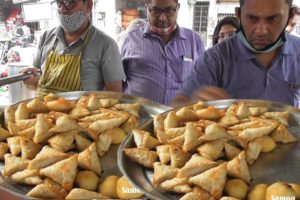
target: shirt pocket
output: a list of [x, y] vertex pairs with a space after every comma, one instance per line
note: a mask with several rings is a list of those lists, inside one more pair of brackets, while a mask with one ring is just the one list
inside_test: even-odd
[[189, 76], [191, 70], [192, 70], [194, 63], [194, 61], [192, 57], [185, 56], [181, 56], [181, 57], [176, 59], [176, 66], [174, 70], [174, 77], [176, 80], [177, 81], [181, 83]]
[[289, 91], [290, 93], [294, 98], [294, 105], [297, 105], [298, 109], [300, 105], [299, 103], [300, 101], [300, 81], [298, 82], [290, 81], [286, 83]]

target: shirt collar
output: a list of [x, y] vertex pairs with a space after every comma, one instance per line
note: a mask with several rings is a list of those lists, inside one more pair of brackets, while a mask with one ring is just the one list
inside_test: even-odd
[[[245, 46], [240, 39], [236, 36], [235, 35], [232, 39], [235, 44], [236, 44], [237, 48], [234, 48], [234, 52], [238, 60], [250, 60], [254, 58], [256, 58], [255, 54], [250, 50], [246, 47]], [[286, 34], [285, 32], [286, 39], [285, 43], [281, 46], [280, 54], [294, 54], [292, 47], [290, 35], [288, 36], [287, 32]]]
[[[176, 33], [174, 37], [180, 39], [186, 39], [184, 40], [188, 39], [186, 35], [184, 33], [183, 28], [182, 28], [177, 25]], [[150, 24], [147, 20], [147, 23], [145, 23], [144, 28], [143, 34], [144, 38], [146, 36], [157, 36], [157, 35], [152, 33], [150, 30]]]
[[[62, 41], [64, 41], [63, 30], [63, 28], [59, 25], [55, 31], [54, 32], [57, 37], [58, 38]], [[84, 40], [85, 36], [92, 27], [91, 23], [88, 28], [87, 28], [83, 34], [81, 34], [81, 35], [77, 41], [80, 40]]]

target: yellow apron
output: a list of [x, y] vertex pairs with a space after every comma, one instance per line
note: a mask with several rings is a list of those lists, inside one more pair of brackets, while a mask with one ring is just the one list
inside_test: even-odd
[[38, 95], [46, 95], [49, 93], [55, 93], [71, 91], [77, 91], [82, 90], [81, 80], [80, 79], [80, 64], [82, 52], [87, 43], [91, 35], [89, 30], [84, 39], [84, 42], [81, 48], [79, 55], [60, 55], [54, 51], [57, 43], [57, 38], [53, 46], [50, 54], [47, 58], [45, 62], [45, 66], [42, 74], [38, 83], [38, 87], [37, 89]]

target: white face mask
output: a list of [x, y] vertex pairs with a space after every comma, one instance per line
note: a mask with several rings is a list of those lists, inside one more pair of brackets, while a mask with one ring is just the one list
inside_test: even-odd
[[85, 14], [84, 13], [82, 9], [81, 11], [79, 11], [70, 15], [63, 15], [58, 13], [58, 18], [60, 22], [61, 25], [65, 31], [70, 32], [74, 32], [80, 28], [84, 22], [86, 18]]

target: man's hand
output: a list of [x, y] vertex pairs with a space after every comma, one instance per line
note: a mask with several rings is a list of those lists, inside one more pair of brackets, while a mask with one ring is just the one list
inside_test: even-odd
[[24, 73], [32, 73], [32, 77], [28, 78], [23, 81], [25, 85], [32, 87], [36, 87], [40, 78], [40, 70], [38, 68], [32, 67], [28, 67], [23, 69], [19, 72]]
[[210, 101], [214, 100], [227, 99], [231, 98], [229, 94], [224, 90], [220, 88], [212, 86], [207, 86], [209, 87], [204, 87], [199, 90], [195, 91], [192, 97], [192, 101], [200, 101], [198, 100], [205, 101]]

